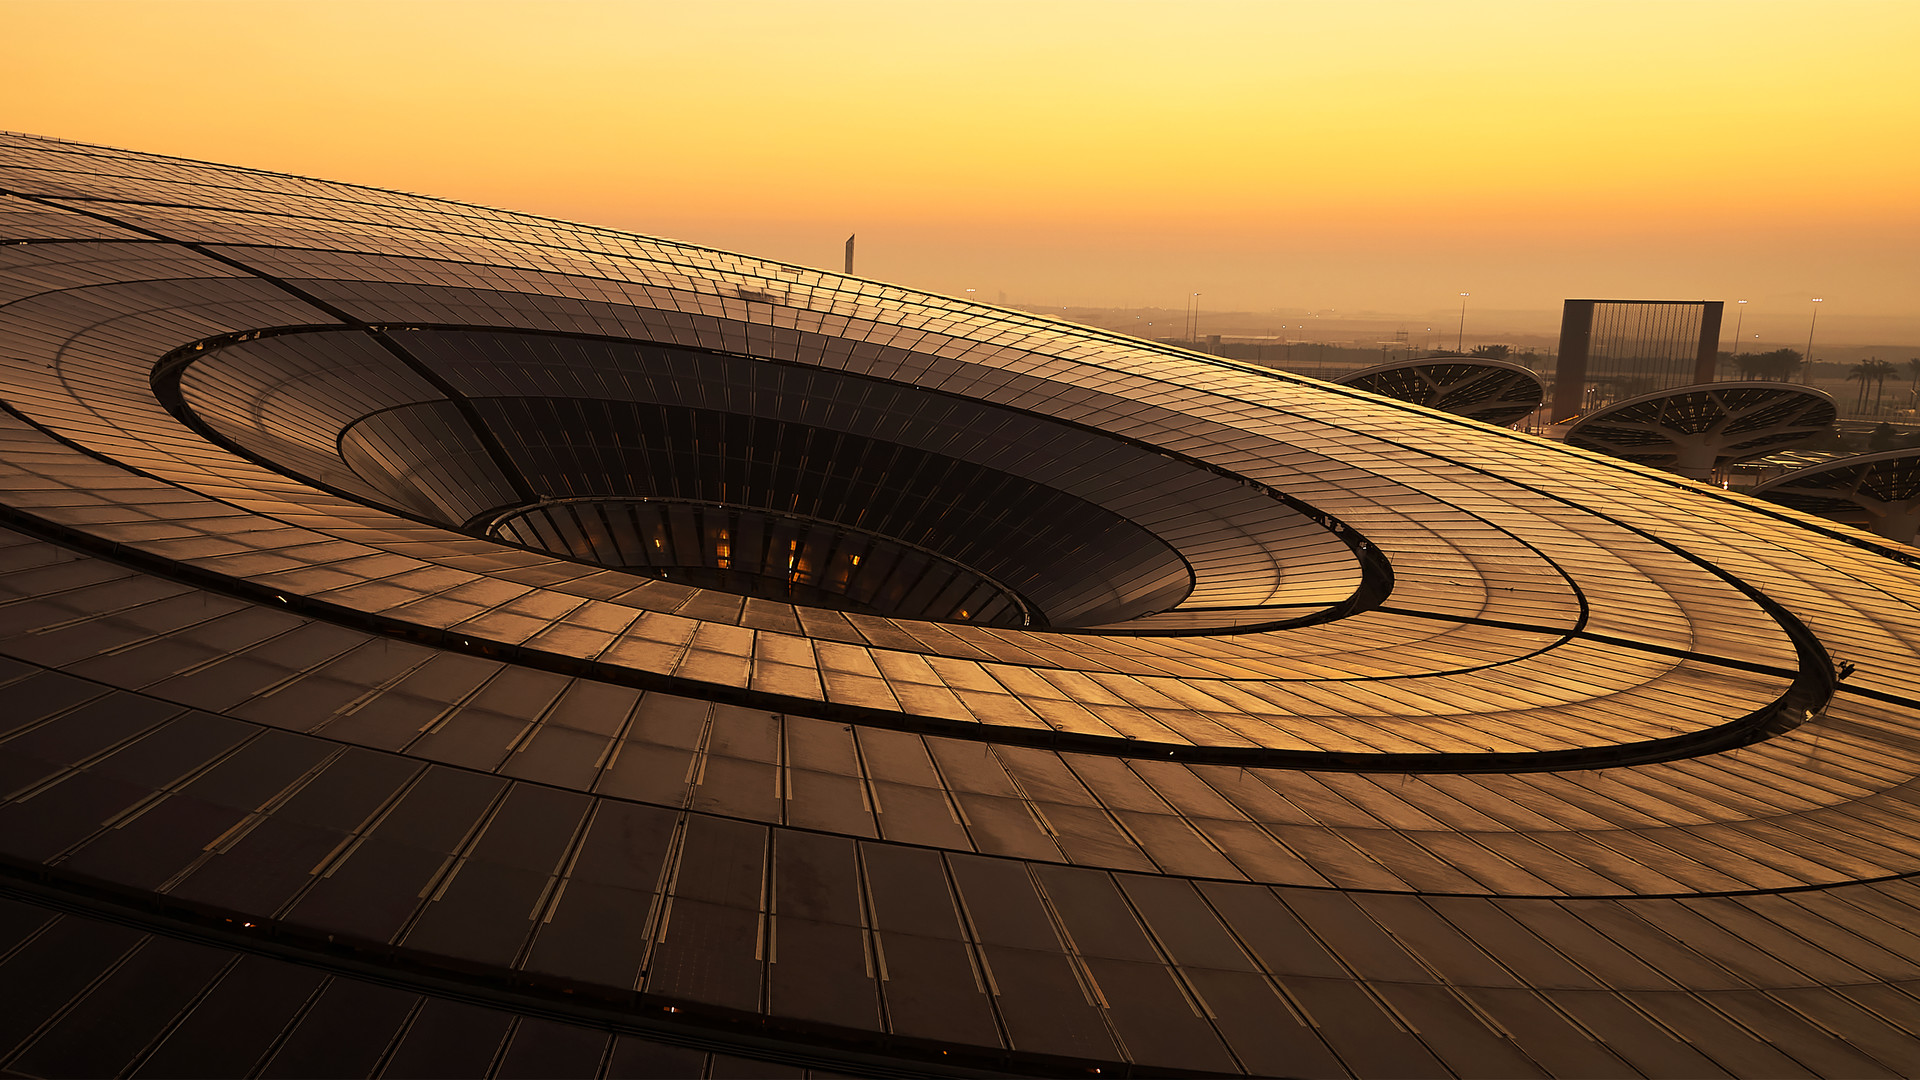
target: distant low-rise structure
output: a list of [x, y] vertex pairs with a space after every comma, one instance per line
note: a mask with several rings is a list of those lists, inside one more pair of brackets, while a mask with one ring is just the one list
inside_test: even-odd
[[1812, 465], [1759, 485], [1753, 492], [1756, 496], [1793, 508], [1860, 527], [1902, 543], [1912, 544], [1920, 530], [1920, 448], [1908, 448], [1841, 458]]
[[1619, 401], [1659, 390], [1714, 381], [1723, 305], [1721, 301], [1621, 300], [1571, 299], [1565, 301], [1555, 382], [1553, 415], [1556, 422]]
[[1344, 385], [1452, 413], [1498, 426], [1510, 426], [1539, 409], [1546, 387], [1538, 375], [1518, 363], [1485, 358], [1451, 356], [1400, 361], [1367, 368], [1337, 380]]

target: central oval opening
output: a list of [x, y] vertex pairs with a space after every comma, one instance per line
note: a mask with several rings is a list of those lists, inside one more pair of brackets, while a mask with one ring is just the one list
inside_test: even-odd
[[[843, 348], [851, 367], [862, 344], [829, 339], [820, 363], [772, 360], [643, 342], [463, 328], [294, 329], [197, 347], [156, 369], [154, 385], [181, 415], [227, 445], [301, 479], [467, 533], [623, 571], [780, 602], [896, 617], [1027, 628], [1118, 630], [1176, 617], [1171, 631], [1311, 616], [1353, 596], [1363, 577], [1353, 549], [1319, 516], [1240, 478], [1085, 425], [825, 365]], [[1090, 393], [1068, 389], [1061, 410], [1075, 416]]]
[[[957, 456], [924, 431], [928, 395], [878, 395], [853, 405], [843, 379], [812, 388], [832, 413], [812, 423], [803, 386], [765, 387], [773, 416], [742, 400], [730, 410], [691, 403], [728, 404], [707, 382], [655, 372], [648, 380], [657, 401], [487, 395], [383, 409], [349, 426], [339, 438], [341, 456], [359, 478], [391, 498], [463, 529], [599, 565], [773, 599], [900, 616], [1020, 626], [1071, 626], [1123, 620], [1179, 603], [1192, 584], [1185, 562], [1164, 541], [1118, 514], [1045, 482]], [[758, 380], [793, 374], [762, 364]], [[995, 458], [1019, 456], [1016, 443]], [[986, 422], [973, 415], [960, 429]]]

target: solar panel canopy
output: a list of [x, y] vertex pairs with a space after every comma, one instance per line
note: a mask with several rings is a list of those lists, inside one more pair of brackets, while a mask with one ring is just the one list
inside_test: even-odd
[[1920, 526], [1920, 450], [1906, 449], [1837, 457], [1788, 472], [1754, 488], [1756, 497], [1867, 529], [1886, 537], [1911, 545]]
[[1787, 383], [1756, 381], [1697, 384], [1635, 397], [1583, 415], [1566, 428], [1565, 439], [1569, 444], [1612, 454], [1634, 462], [1671, 470], [1704, 481], [1734, 462], [1760, 457], [1832, 436], [1837, 407], [1825, 391]]
[[1536, 411], [1544, 401], [1545, 385], [1538, 374], [1521, 364], [1489, 358], [1467, 357], [1436, 357], [1398, 361], [1366, 368], [1339, 379], [1339, 383], [1401, 400], [1424, 405], [1500, 426], [1513, 425]]

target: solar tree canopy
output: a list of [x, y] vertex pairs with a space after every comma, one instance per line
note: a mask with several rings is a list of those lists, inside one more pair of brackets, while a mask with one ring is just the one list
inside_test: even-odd
[[17, 1076], [1518, 1075], [1904, 1075], [1920, 1057], [1920, 572], [1871, 538], [1591, 453], [1304, 377], [840, 274], [421, 196], [27, 136], [3, 135], [0, 162], [0, 1070]]
[[1566, 431], [1565, 442], [1696, 479], [1708, 479], [1718, 465], [1770, 453], [1829, 433], [1837, 412], [1830, 395], [1810, 387], [1778, 382], [1728, 382], [1696, 385], [1657, 392], [1619, 402], [1578, 418]]
[[1514, 362], [1476, 357], [1440, 357], [1415, 359], [1373, 366], [1350, 374], [1337, 380], [1343, 385], [1448, 412], [1498, 426], [1509, 426], [1537, 410], [1544, 398], [1545, 384], [1533, 370]]
[[1859, 527], [1911, 546], [1920, 527], [1920, 448], [1909, 448], [1838, 458], [1791, 472], [1755, 487], [1752, 495], [1796, 509]]

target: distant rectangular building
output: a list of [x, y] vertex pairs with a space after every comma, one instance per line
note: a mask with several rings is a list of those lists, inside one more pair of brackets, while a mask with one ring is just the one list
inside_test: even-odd
[[1553, 401], [1553, 420], [1560, 421], [1614, 402], [1658, 390], [1713, 381], [1724, 305], [1723, 301], [1647, 301], [1571, 299], [1565, 301]]

